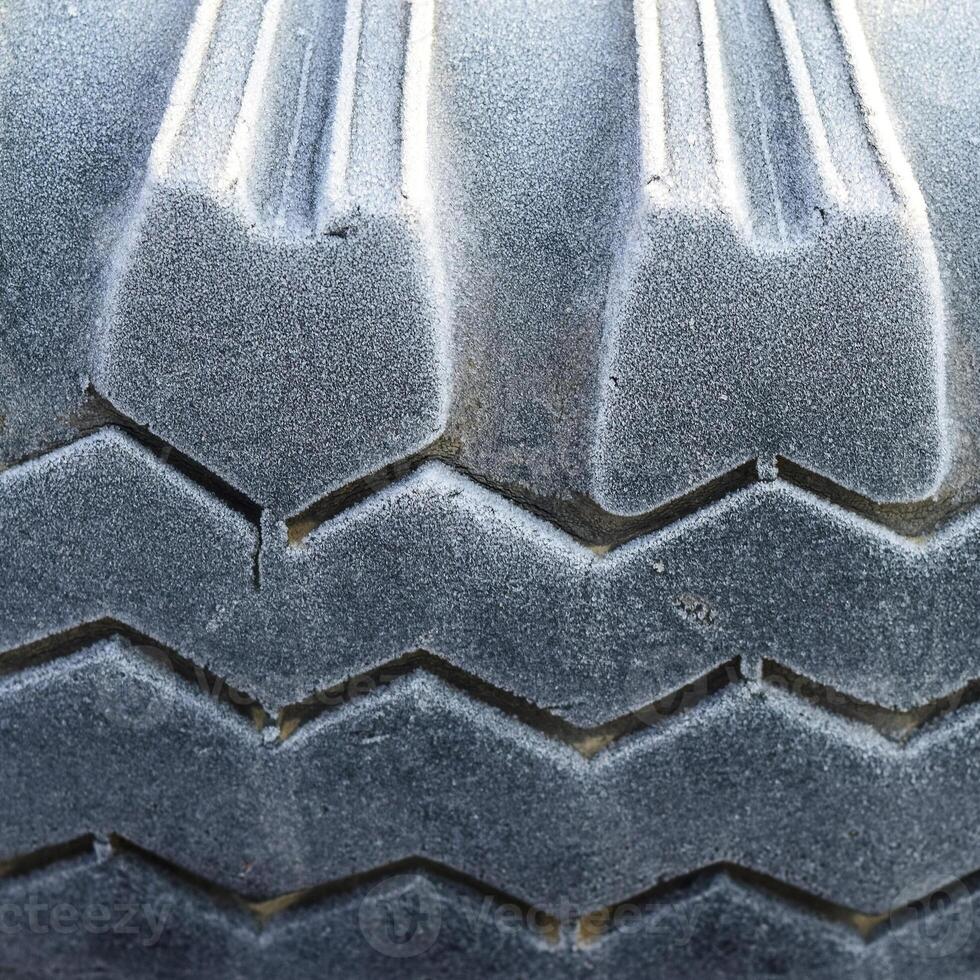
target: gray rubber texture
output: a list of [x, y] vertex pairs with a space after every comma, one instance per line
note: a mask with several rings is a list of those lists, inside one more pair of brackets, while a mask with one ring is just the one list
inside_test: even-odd
[[17, 978], [618, 977], [971, 978], [980, 965], [980, 190], [980, 7], [972, 0], [892, 5], [870, 0], [274, 0], [8, 0], [0, 3], [0, 824], [0, 974]]

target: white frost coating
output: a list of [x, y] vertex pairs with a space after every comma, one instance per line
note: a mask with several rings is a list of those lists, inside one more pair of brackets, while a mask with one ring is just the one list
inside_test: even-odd
[[288, 190], [293, 177], [296, 155], [299, 143], [303, 120], [303, 115], [308, 93], [310, 69], [315, 42], [315, 34], [311, 33], [305, 46], [296, 108], [294, 114], [293, 129], [287, 151], [278, 211], [276, 219], [276, 228], [281, 229], [285, 227], [288, 205]]
[[361, 0], [348, 0], [345, 15], [344, 34], [335, 100], [335, 109], [332, 124], [329, 155], [325, 172], [323, 192], [320, 198], [316, 227], [319, 232], [328, 224], [331, 214], [343, 195], [348, 166], [353, 118], [358, 53], [360, 48], [361, 20]]
[[470, 514], [479, 524], [491, 521], [520, 532], [565, 565], [583, 569], [608, 561], [611, 555], [619, 555], [622, 547], [599, 557], [586, 545], [563, 529], [475, 482], [456, 470], [438, 461], [428, 461], [412, 473], [345, 510], [340, 518], [326, 521], [314, 528], [304, 539], [301, 545], [288, 553], [291, 558], [329, 546], [330, 542], [343, 539], [352, 528], [373, 520], [388, 511], [399, 501], [413, 499], [427, 505], [443, 506], [451, 500], [454, 512]]
[[866, 42], [856, 7], [851, 0], [831, 0], [834, 14], [872, 141], [879, 156], [881, 164], [903, 202], [920, 229], [928, 232], [928, 225], [926, 207], [911, 167], [905, 156], [892, 125], [875, 66]]
[[721, 204], [744, 231], [750, 227], [735, 155], [735, 149], [725, 91], [725, 80], [722, 62], [720, 31], [715, 0], [698, 0], [703, 44], [705, 79]]
[[431, 69], [434, 10], [433, 0], [412, 0], [409, 28], [405, 54], [402, 111], [402, 194], [428, 213], [430, 199], [427, 158], [428, 122], [428, 94]]
[[810, 140], [812, 153], [824, 188], [834, 201], [841, 203], [847, 201], [847, 192], [834, 164], [824, 123], [819, 109], [793, 17], [786, 0], [769, 0], [769, 7], [784, 55], [801, 115]]
[[148, 167], [149, 178], [158, 178], [164, 175], [170, 160], [175, 142], [185, 118], [193, 103], [195, 93], [214, 31], [222, 0], [202, 0], [196, 12], [181, 59], [169, 102], [151, 151]]
[[245, 177], [252, 165], [263, 95], [269, 73], [275, 39], [282, 13], [283, 0], [267, 0], [263, 10], [261, 23], [252, 61], [226, 159], [223, 177], [217, 189], [223, 191], [235, 189], [236, 197], [244, 204], [247, 198]]
[[[931, 234], [925, 202], [911, 167], [902, 149], [891, 121], [874, 62], [870, 54], [856, 7], [851, 0], [830, 0], [865, 119], [882, 167], [904, 205], [909, 220], [918, 238], [927, 273], [928, 286], [934, 308], [933, 331], [936, 355], [937, 411], [945, 424], [947, 418], [946, 373], [946, 316], [939, 264]], [[940, 486], [951, 461], [951, 450], [947, 427], [943, 424], [941, 444], [942, 461], [934, 485], [933, 492]]]
[[638, 58], [640, 131], [643, 154], [644, 179], [647, 183], [666, 178], [668, 169], [664, 104], [663, 69], [661, 55], [658, 0], [636, 0], [634, 11]]
[[[223, 0], [201, 0], [190, 28], [164, 114], [149, 155], [146, 174], [136, 203], [130, 213], [111, 255], [107, 270], [104, 309], [109, 311], [115, 308], [122, 280], [133, 253], [153, 183], [165, 179], [171, 162], [175, 145], [188, 113], [192, 108], [206, 58], [210, 48]], [[102, 329], [94, 331], [89, 362], [90, 375], [97, 380], [107, 351], [108, 331]]]
[[427, 261], [436, 322], [436, 353], [442, 385], [438, 425], [441, 433], [449, 422], [454, 357], [452, 348], [451, 319], [443, 254], [436, 241], [428, 157], [429, 89], [431, 76], [435, 10], [434, 0], [412, 0], [408, 35], [405, 48], [401, 114], [401, 169], [402, 194], [415, 208], [419, 221], [420, 236]]

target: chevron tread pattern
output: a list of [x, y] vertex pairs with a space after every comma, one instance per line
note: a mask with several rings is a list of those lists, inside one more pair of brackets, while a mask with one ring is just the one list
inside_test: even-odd
[[980, 969], [976, 900], [980, 862], [980, 374], [979, 196], [974, 182], [980, 24], [971, 0], [887, 18], [872, 0], [175, 0], [165, 5], [102, 0], [8, 0], [0, 16], [0, 755], [0, 973], [20, 978], [373, 977], [974, 977]]

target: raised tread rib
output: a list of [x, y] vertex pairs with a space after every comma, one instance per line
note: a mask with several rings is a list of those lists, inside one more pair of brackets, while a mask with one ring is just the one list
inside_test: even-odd
[[[886, 911], [907, 886], [923, 892], [980, 864], [980, 835], [971, 816], [977, 805], [980, 708], [975, 702], [944, 717], [903, 745], [764, 682], [736, 683], [586, 759], [572, 747], [422, 670], [380, 686], [355, 683], [332, 697], [339, 705], [309, 720], [281, 741], [275, 726], [258, 730], [220, 693], [221, 679], [187, 680], [167, 655], [111, 639], [0, 679], [0, 735], [16, 762], [0, 773], [0, 791], [12, 802], [0, 833], [0, 853], [7, 858], [86, 833], [114, 831], [212, 881], [258, 897], [286, 893], [418, 854], [449, 865], [545, 909], [565, 903], [581, 913], [615, 903], [660, 881], [722, 860], [758, 870], [843, 905], [870, 913]], [[829, 865], [820, 858], [830, 850], [846, 852], [849, 860]]]
[[[45, 962], [44, 977], [195, 978], [204, 972], [219, 979], [249, 980], [286, 968], [294, 978], [369, 976], [454, 978], [476, 970], [483, 977], [580, 978], [602, 976], [671, 978], [696, 974], [721, 980], [730, 976], [832, 978], [851, 976], [874, 980], [941, 968], [943, 978], [973, 976], [980, 953], [970, 928], [977, 901], [974, 880], [948, 882], [932, 895], [916, 895], [875, 923], [784, 889], [778, 882], [747, 877], [737, 869], [708, 869], [688, 880], [672, 882], [613, 909], [577, 920], [561, 920], [430, 862], [409, 862], [270, 902], [250, 904], [115, 838], [81, 839], [17, 863], [0, 884], [0, 899], [7, 914], [0, 966], [33, 980], [37, 961]], [[754, 936], [766, 934], [770, 948], [761, 950]]]
[[280, 516], [301, 508], [331, 489], [430, 443], [443, 429], [448, 378], [438, 270], [428, 245], [425, 156], [427, 2], [296, 0], [206, 0], [199, 5], [131, 228], [121, 243], [104, 325], [94, 351], [95, 385], [113, 404]]
[[8, 650], [89, 621], [113, 617], [211, 667], [237, 687], [251, 692], [273, 710], [421, 647], [578, 725], [595, 725], [666, 695], [736, 656], [752, 662], [767, 658], [857, 699], [907, 709], [959, 689], [975, 677], [978, 512], [970, 512], [923, 541], [904, 538], [781, 480], [754, 483], [656, 532], [600, 556], [534, 515], [437, 463], [431, 463], [317, 528], [299, 547], [286, 547], [284, 526], [265, 524], [260, 590], [253, 581], [258, 530], [117, 430], [107, 430], [0, 475], [0, 531], [9, 545], [0, 556], [0, 571], [9, 584], [0, 645]]
[[878, 134], [868, 120], [882, 97], [851, 64], [867, 58], [859, 28], [844, 32], [826, 0], [641, 0], [635, 4], [640, 65], [643, 178], [630, 235], [611, 286], [599, 402], [594, 493], [600, 503], [617, 512], [635, 514], [727, 471], [749, 458], [785, 456], [877, 500], [913, 500], [936, 489], [949, 461], [944, 424], [944, 324], [935, 255], [919, 191], [890, 133]]

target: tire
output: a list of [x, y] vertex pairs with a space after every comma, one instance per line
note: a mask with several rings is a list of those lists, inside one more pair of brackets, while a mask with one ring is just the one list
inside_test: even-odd
[[864, 0], [185, 0], [0, 0], [0, 542], [0, 934], [0, 971], [15, 978], [504, 977], [973, 977], [980, 973], [979, 882], [980, 378], [979, 6], [971, 0], [900, 5]]

